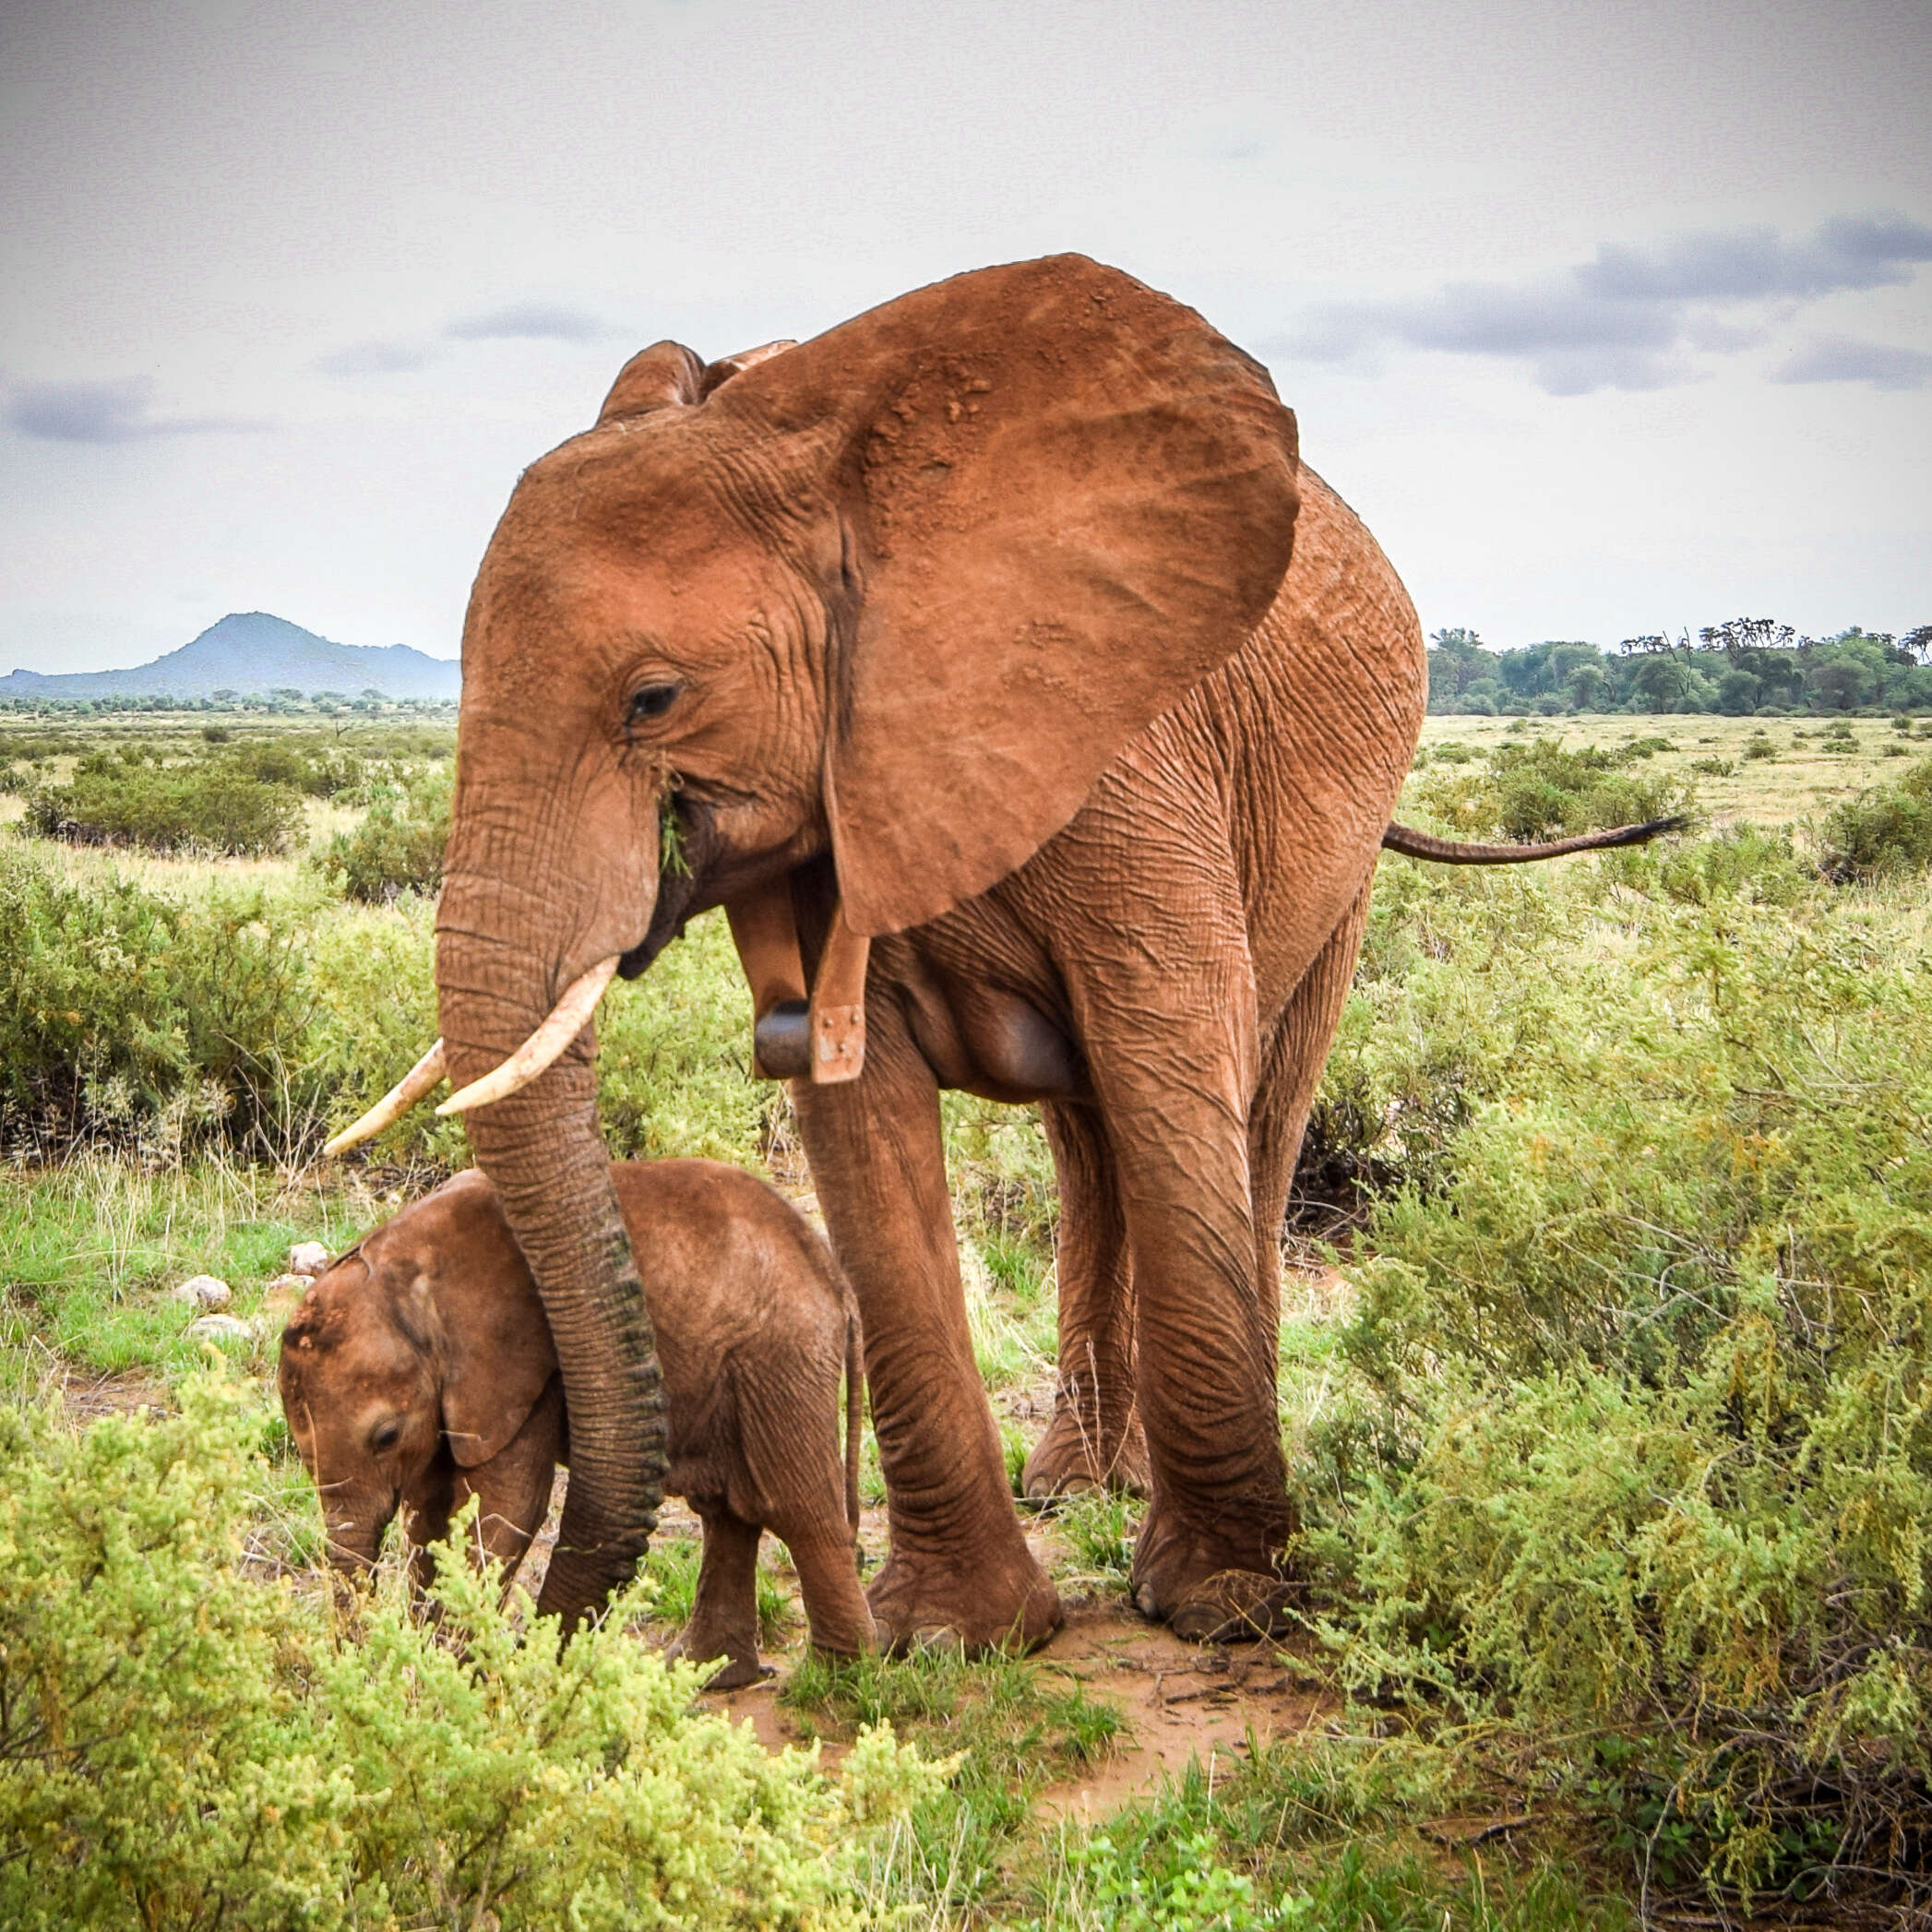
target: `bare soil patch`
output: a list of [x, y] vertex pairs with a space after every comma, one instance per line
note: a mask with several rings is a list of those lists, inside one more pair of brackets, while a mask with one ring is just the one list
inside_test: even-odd
[[102, 1417], [136, 1412], [143, 1408], [168, 1409], [173, 1405], [164, 1381], [139, 1368], [101, 1375], [80, 1367], [68, 1367], [62, 1373], [58, 1393], [66, 1415], [76, 1427], [83, 1427]]

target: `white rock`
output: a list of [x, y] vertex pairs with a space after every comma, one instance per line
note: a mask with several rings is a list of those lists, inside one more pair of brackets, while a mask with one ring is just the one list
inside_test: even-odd
[[232, 1300], [232, 1293], [227, 1283], [216, 1277], [207, 1274], [198, 1274], [181, 1282], [173, 1292], [174, 1299], [209, 1311], [226, 1307]]
[[233, 1340], [251, 1342], [255, 1339], [255, 1330], [251, 1324], [233, 1316], [217, 1313], [204, 1316], [189, 1324], [185, 1333], [188, 1339], [222, 1342]]
[[275, 1295], [292, 1294], [297, 1296], [304, 1294], [314, 1284], [314, 1277], [292, 1272], [285, 1272], [271, 1279], [265, 1284], [264, 1295]]
[[322, 1243], [311, 1241], [295, 1244], [289, 1252], [288, 1269], [294, 1274], [310, 1277], [319, 1276], [327, 1268], [329, 1260], [329, 1251]]

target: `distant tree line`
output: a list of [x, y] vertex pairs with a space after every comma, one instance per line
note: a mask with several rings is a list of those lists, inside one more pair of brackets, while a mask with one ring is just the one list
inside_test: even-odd
[[1583, 641], [1551, 641], [1503, 651], [1490, 650], [1471, 629], [1451, 627], [1433, 634], [1428, 652], [1430, 711], [1437, 713], [1556, 715], [1570, 712], [1771, 714], [1932, 711], [1932, 624], [1901, 637], [1854, 627], [1819, 640], [1771, 619], [1740, 618], [1673, 638], [1659, 635], [1627, 638], [1612, 652]]

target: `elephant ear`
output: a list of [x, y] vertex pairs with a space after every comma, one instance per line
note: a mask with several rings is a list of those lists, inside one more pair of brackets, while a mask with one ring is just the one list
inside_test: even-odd
[[473, 1170], [424, 1201], [414, 1212], [440, 1210], [413, 1281], [400, 1292], [428, 1297], [427, 1324], [435, 1335], [445, 1432], [457, 1464], [471, 1469], [494, 1459], [520, 1430], [559, 1365], [535, 1282], [488, 1184]]
[[701, 400], [706, 366], [691, 349], [667, 340], [655, 344], [630, 358], [621, 369], [601, 408], [596, 426], [602, 428], [616, 422], [630, 420], [667, 407], [694, 405]]
[[1264, 370], [1182, 304], [1087, 258], [1070, 256], [975, 271], [914, 292], [741, 373], [709, 405], [766, 432], [793, 435], [820, 468], [841, 522], [842, 633], [823, 781], [845, 918], [859, 934], [895, 931], [927, 921], [1012, 873], [1069, 819], [1127, 741], [1233, 654], [1269, 608], [1288, 566], [1297, 502], [1295, 426]]

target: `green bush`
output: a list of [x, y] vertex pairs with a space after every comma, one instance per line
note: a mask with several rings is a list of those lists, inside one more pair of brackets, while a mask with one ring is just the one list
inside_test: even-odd
[[0, 1139], [43, 1150], [91, 1135], [137, 1139], [163, 1152], [212, 1138], [277, 1154], [318, 1109], [324, 1094], [303, 1050], [311, 1014], [296, 918], [259, 890], [210, 891], [181, 902], [115, 877], [72, 881], [31, 850], [0, 853]]
[[1788, 830], [1768, 831], [1748, 824], [1727, 828], [1709, 839], [1628, 849], [1604, 856], [1604, 876], [1643, 893], [1688, 904], [1708, 905], [1728, 898], [1768, 905], [1792, 906], [1819, 888], [1817, 868], [1799, 856]]
[[1831, 1892], [1877, 1870], [1928, 1891], [1911, 1848], [1932, 1842], [1932, 1092], [1922, 1012], [1932, 952], [1913, 916], [1818, 896], [1789, 910], [1730, 893], [1605, 896], [1489, 880], [1431, 895], [1406, 918], [1460, 959], [1452, 980], [1423, 943], [1408, 973], [1360, 988], [1330, 1078], [1366, 1077], [1374, 1101], [1413, 1066], [1418, 1036], [1462, 1048], [1466, 1120], [1446, 1144], [1437, 1182], [1375, 1203], [1345, 1351], [1356, 1381], [1307, 1425], [1302, 1555], [1345, 1685], [1402, 1704], [1419, 1724], [1514, 1738], [1520, 1763], [1544, 1749], [1544, 1776], [1664, 1881], [1744, 1894]]
[[155, 767], [128, 747], [118, 761], [101, 752], [83, 758], [68, 785], [41, 789], [31, 795], [24, 822], [33, 833], [78, 843], [137, 846], [161, 853], [197, 852], [227, 855], [256, 856], [283, 853], [303, 820], [300, 795], [285, 784], [262, 779], [233, 759], [221, 757], [178, 767]]
[[1681, 780], [1641, 775], [1628, 769], [1667, 741], [1640, 741], [1614, 754], [1593, 746], [1566, 752], [1556, 738], [1542, 738], [1527, 744], [1501, 743], [1489, 751], [1486, 770], [1434, 776], [1417, 788], [1416, 801], [1461, 835], [1497, 835], [1529, 842], [1688, 812], [1693, 800], [1687, 785]]
[[[0, 1144], [46, 1154], [94, 1138], [134, 1144], [162, 1159], [209, 1144], [297, 1163], [379, 1096], [411, 1066], [437, 1032], [432, 904], [411, 893], [381, 909], [320, 898], [316, 881], [277, 888], [200, 888], [180, 897], [112, 876], [69, 877], [42, 852], [0, 851]], [[722, 914], [699, 919], [646, 977], [613, 989], [600, 1016], [599, 1100], [608, 1143], [617, 1158], [690, 1153], [755, 1164], [786, 1121], [782, 1088], [749, 1079], [750, 1004]], [[438, 1120], [426, 1103], [405, 1117], [378, 1143], [385, 1155], [446, 1171], [468, 1163], [461, 1122]], [[1037, 1124], [1013, 1122], [1010, 1130], [1038, 1142]]]
[[237, 768], [264, 781], [284, 785], [313, 796], [330, 798], [361, 786], [366, 774], [364, 760], [353, 752], [340, 747], [309, 745], [286, 736], [254, 741], [239, 748], [232, 757]]
[[894, 1744], [888, 1725], [863, 1735], [835, 1784], [804, 1750], [769, 1757], [748, 1728], [689, 1710], [698, 1672], [666, 1664], [629, 1633], [650, 1599], [637, 1585], [563, 1652], [519, 1592], [499, 1608], [495, 1583], [447, 1551], [438, 1624], [413, 1616], [397, 1576], [376, 1593], [348, 1642], [337, 1636], [326, 1598], [247, 1576], [243, 1556], [270, 1471], [253, 1445], [261, 1425], [210, 1381], [187, 1385], [179, 1418], [109, 1418], [77, 1437], [35, 1413], [0, 1411], [0, 1919], [18, 1928], [496, 1925], [506, 1927], [835, 1926], [853, 1923], [852, 1869], [869, 1838], [946, 1775]]
[[1827, 876], [1840, 882], [1874, 879], [1923, 870], [1932, 864], [1932, 758], [1922, 759], [1891, 784], [1877, 787], [1829, 809], [1824, 820], [1822, 866]]
[[352, 829], [335, 834], [315, 863], [343, 896], [367, 903], [387, 902], [408, 891], [431, 896], [440, 888], [444, 853], [449, 834], [453, 775], [447, 769], [432, 767], [400, 782], [376, 785], [364, 817]]

